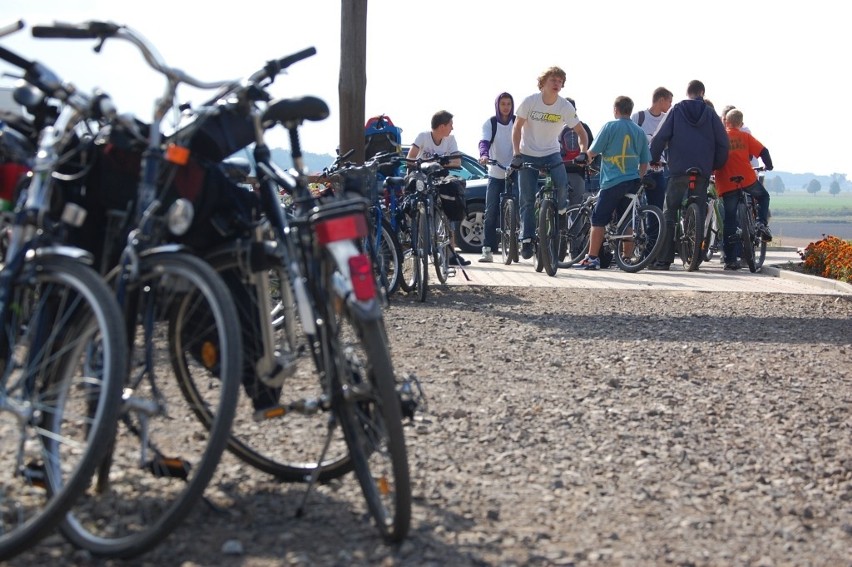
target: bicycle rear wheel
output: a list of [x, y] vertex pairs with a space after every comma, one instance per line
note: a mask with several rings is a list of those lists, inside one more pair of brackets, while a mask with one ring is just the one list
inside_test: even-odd
[[691, 202], [683, 212], [683, 216], [681, 220], [683, 228], [682, 236], [679, 242], [679, 248], [680, 256], [684, 266], [687, 271], [693, 271], [697, 270], [703, 259], [702, 245], [704, 241], [704, 224], [703, 222], [704, 216], [702, 211], [697, 202]]
[[434, 222], [432, 239], [433, 247], [433, 260], [438, 280], [442, 284], [446, 284], [449, 274], [449, 257], [452, 252], [450, 241], [451, 227], [450, 222], [443, 210], [435, 209]]
[[133, 333], [130, 370], [120, 410], [119, 427], [110, 452], [97, 471], [94, 485], [79, 497], [60, 527], [67, 540], [97, 556], [127, 558], [149, 551], [172, 533], [202, 496], [226, 446], [238, 396], [242, 351], [240, 334], [231, 332], [238, 316], [227, 289], [215, 270], [195, 256], [165, 251], [144, 256], [139, 261], [139, 275], [127, 286], [124, 304]]
[[[319, 461], [323, 446], [329, 438], [328, 419], [329, 403], [322, 386], [310, 345], [316, 337], [305, 335], [302, 330], [295, 298], [288, 276], [280, 265], [280, 259], [270, 255], [263, 264], [269, 268], [271, 295], [266, 301], [259, 300], [257, 288], [249, 282], [253, 275], [244, 272], [247, 263], [232, 251], [225, 250], [211, 259], [211, 263], [231, 290], [242, 330], [243, 358], [242, 384], [246, 395], [240, 397], [230, 433], [228, 450], [246, 463], [285, 482], [305, 482], [316, 469], [320, 468], [318, 480], [323, 483], [352, 471], [348, 449], [341, 434], [331, 438], [323, 460]], [[275, 352], [289, 368], [283, 387], [268, 386], [257, 378], [258, 364], [264, 354], [261, 325], [269, 324], [263, 317], [264, 312], [270, 310], [281, 315], [272, 319]], [[202, 412], [201, 418], [209, 422], [209, 416]]]
[[517, 237], [518, 227], [517, 216], [514, 199], [509, 198], [505, 198], [502, 204], [501, 217], [501, 234], [500, 232], [501, 241], [500, 245], [503, 262], [506, 265], [510, 265], [513, 261], [517, 263], [518, 249], [518, 241]]
[[0, 335], [0, 397], [4, 401], [0, 415], [0, 437], [3, 441], [3, 450], [0, 454], [0, 560], [9, 559], [35, 544], [61, 521], [68, 509], [85, 489], [114, 436], [127, 356], [127, 345], [122, 314], [110, 290], [96, 272], [72, 258], [46, 255], [27, 262], [11, 285]]
[[619, 268], [626, 272], [633, 273], [640, 271], [654, 261], [663, 245], [663, 239], [659, 231], [664, 225], [662, 210], [652, 205], [639, 206], [635, 214], [618, 228], [617, 237], [614, 241], [615, 250], [614, 258]]
[[332, 402], [348, 445], [356, 476], [361, 486], [369, 512], [386, 542], [394, 543], [403, 540], [409, 531], [411, 512], [411, 492], [409, 471], [402, 422], [400, 401], [397, 393], [386, 333], [382, 319], [356, 319], [350, 311], [339, 320], [337, 329], [338, 361], [337, 379], [340, 387], [335, 388]]
[[546, 273], [551, 277], [556, 275], [559, 258], [558, 260], [560, 241], [560, 236], [557, 224], [557, 213], [555, 204], [552, 200], [548, 199], [542, 202], [539, 213], [538, 224], [539, 248], [541, 255], [541, 262]]
[[561, 239], [566, 252], [564, 261], [560, 262], [559, 266], [564, 268], [569, 267], [582, 259], [588, 254], [591, 223], [590, 215], [588, 209], [580, 205], [574, 205], [566, 211], [567, 226], [563, 227]]
[[400, 244], [401, 254], [401, 266], [400, 289], [404, 292], [409, 293], [415, 289], [415, 282], [414, 277], [415, 273], [416, 255], [412, 236], [416, 231], [412, 228], [414, 219], [406, 218], [409, 222], [400, 227], [398, 234], [398, 240]]
[[746, 203], [740, 203], [737, 207], [737, 221], [740, 228], [741, 250], [742, 257], [746, 262], [751, 273], [757, 272], [757, 267], [755, 259], [755, 237], [753, 224]]
[[[402, 252], [397, 236], [393, 230], [390, 223], [387, 219], [382, 218], [381, 225], [381, 235], [377, 252], [376, 257], [377, 266], [379, 274], [379, 281], [385, 289], [388, 296], [394, 294], [400, 287], [402, 276]], [[375, 238], [373, 241], [375, 245]]]

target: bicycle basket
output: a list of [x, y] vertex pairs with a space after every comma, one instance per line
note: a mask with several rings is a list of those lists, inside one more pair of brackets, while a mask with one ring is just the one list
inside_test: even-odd
[[436, 186], [440, 198], [439, 202], [448, 219], [456, 222], [464, 220], [467, 216], [467, 209], [465, 199], [465, 190], [466, 184], [464, 180], [449, 176], [435, 182]]

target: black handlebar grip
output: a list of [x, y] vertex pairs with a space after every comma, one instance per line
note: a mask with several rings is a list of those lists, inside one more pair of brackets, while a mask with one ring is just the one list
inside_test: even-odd
[[285, 69], [294, 63], [300, 61], [316, 54], [316, 47], [310, 47], [301, 51], [283, 58], [278, 61], [281, 69]]
[[56, 26], [32, 26], [32, 36], [38, 38], [53, 38], [76, 39], [96, 39], [100, 36], [87, 27], [83, 28], [76, 26], [69, 26], [60, 25]]
[[0, 46], [0, 58], [24, 70], [29, 70], [33, 67], [34, 63]]

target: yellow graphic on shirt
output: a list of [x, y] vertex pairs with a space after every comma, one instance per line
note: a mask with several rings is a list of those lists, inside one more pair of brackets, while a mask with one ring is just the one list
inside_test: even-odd
[[630, 135], [625, 135], [624, 138], [621, 154], [603, 158], [606, 161], [616, 166], [622, 174], [626, 172], [626, 165], [629, 158], [638, 158], [637, 154], [628, 154], [627, 151], [631, 143], [631, 139]]
[[530, 113], [530, 120], [546, 122], [553, 123], [561, 122], [562, 118], [561, 114], [555, 114], [546, 112], [534, 111]]

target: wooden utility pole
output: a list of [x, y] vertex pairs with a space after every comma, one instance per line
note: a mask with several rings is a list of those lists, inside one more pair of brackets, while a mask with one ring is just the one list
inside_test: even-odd
[[341, 155], [353, 148], [354, 152], [349, 161], [363, 164], [365, 156], [365, 141], [364, 134], [365, 112], [366, 66], [367, 0], [341, 0], [341, 50], [339, 84], [340, 143], [339, 150]]

